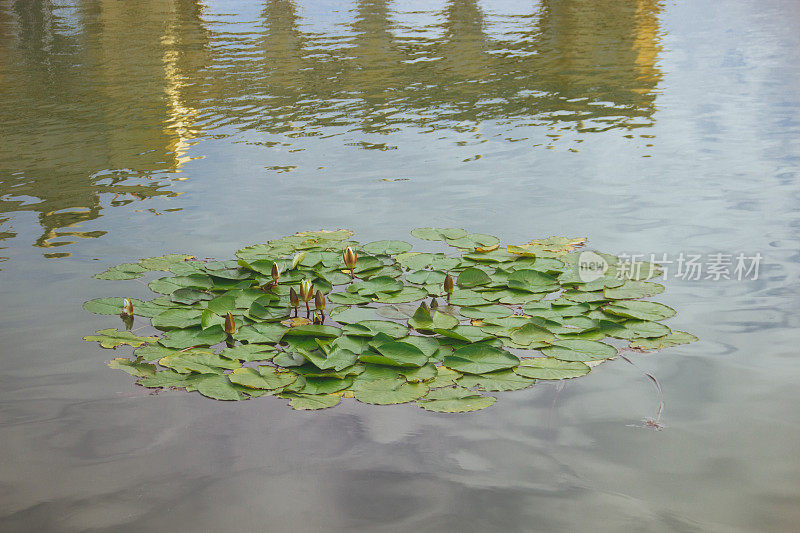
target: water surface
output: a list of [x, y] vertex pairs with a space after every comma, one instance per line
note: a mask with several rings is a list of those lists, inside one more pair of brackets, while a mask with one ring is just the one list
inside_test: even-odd
[[[0, 474], [0, 530], [196, 530], [541, 531], [794, 531], [800, 521], [798, 318], [800, 109], [800, 7], [790, 0], [666, 2], [644, 0], [440, 1], [92, 1], [0, 0]], [[507, 393], [489, 410], [462, 416], [435, 415], [410, 406], [374, 407], [351, 401], [324, 412], [292, 412], [275, 398], [225, 404], [182, 392], [142, 393], [127, 375], [103, 365], [113, 355], [80, 338], [119, 321], [82, 312], [85, 299], [113, 295], [147, 296], [141, 283], [96, 281], [90, 276], [112, 264], [175, 251], [225, 259], [240, 247], [305, 229], [351, 227], [361, 241], [407, 237], [411, 227], [460, 226], [519, 242], [550, 235], [589, 236], [591, 246], [610, 253], [763, 254], [757, 280], [679, 279], [670, 271], [661, 300], [679, 311], [669, 326], [697, 334], [702, 342], [636, 358], [604, 364], [583, 379]], [[664, 390], [663, 432], [633, 427], [656, 413], [658, 398], [644, 371], [656, 375]]]

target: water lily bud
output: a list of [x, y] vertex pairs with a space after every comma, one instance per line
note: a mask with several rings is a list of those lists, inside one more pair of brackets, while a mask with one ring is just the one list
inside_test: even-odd
[[277, 281], [280, 275], [280, 270], [277, 264], [278, 263], [273, 263], [273, 265], [271, 271], [271, 276], [274, 282], [278, 282]]
[[321, 291], [317, 289], [315, 296], [315, 305], [316, 309], [321, 311], [325, 310], [326, 306], [326, 301], [325, 297]]
[[450, 274], [447, 274], [446, 278], [445, 278], [443, 286], [444, 286], [444, 290], [448, 295], [452, 294], [452, 293], [454, 289], [454, 281]]
[[301, 282], [300, 289], [300, 298], [306, 302], [310, 301], [313, 297], [313, 285], [312, 280], [306, 279]]
[[430, 313], [430, 309], [428, 305], [424, 300], [419, 307], [423, 308], [426, 312]]
[[295, 308], [299, 306], [299, 298], [297, 293], [294, 288], [290, 288], [289, 296], [290, 302], [291, 307]]
[[130, 299], [126, 298], [124, 299], [123, 300], [123, 310], [121, 314], [125, 316], [133, 316], [134, 314], [133, 305]]
[[224, 330], [226, 334], [232, 335], [236, 333], [236, 324], [233, 316], [229, 311], [225, 317]]
[[437, 300], [435, 299], [437, 298], [432, 298], [429, 308], [432, 310], [433, 310], [437, 309], [439, 305]]
[[351, 247], [347, 247], [343, 252], [343, 259], [345, 264], [348, 269], [353, 270], [357, 263], [357, 252]]

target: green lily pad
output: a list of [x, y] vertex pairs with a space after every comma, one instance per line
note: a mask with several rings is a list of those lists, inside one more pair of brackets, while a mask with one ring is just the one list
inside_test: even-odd
[[202, 395], [213, 399], [229, 401], [237, 401], [245, 398], [240, 389], [233, 384], [226, 375], [203, 375], [195, 384], [196, 390]]
[[480, 410], [490, 406], [496, 401], [496, 398], [491, 396], [482, 396], [461, 387], [455, 388], [443, 388], [432, 391], [423, 399], [417, 402], [417, 405], [428, 411], [447, 413], [460, 413]]
[[483, 374], [489, 372], [511, 368], [519, 364], [519, 359], [515, 356], [507, 351], [483, 344], [471, 344], [459, 348], [451, 355], [445, 356], [443, 364], [447, 367], [462, 373], [469, 374]]
[[655, 338], [643, 338], [633, 340], [630, 344], [631, 347], [646, 350], [656, 350], [679, 345], [686, 344], [697, 341], [697, 337], [688, 333], [680, 331], [675, 331], [667, 335]]
[[458, 385], [470, 389], [475, 388], [486, 391], [508, 391], [524, 389], [533, 385], [536, 380], [516, 374], [512, 369], [491, 372], [483, 374], [465, 374], [462, 378], [458, 380]]
[[548, 356], [565, 361], [590, 361], [608, 359], [617, 355], [617, 349], [607, 344], [589, 340], [579, 340], [561, 340], [557, 341], [550, 346], [542, 349], [543, 353]]
[[412, 249], [412, 245], [404, 241], [381, 240], [369, 243], [363, 246], [364, 251], [372, 255], [394, 255], [406, 252]]
[[175, 308], [168, 309], [152, 318], [152, 325], [157, 328], [162, 329], [186, 328], [200, 325], [201, 321], [202, 311], [196, 309], [186, 308]]
[[235, 359], [243, 362], [268, 361], [272, 359], [276, 354], [273, 347], [261, 344], [247, 344], [245, 345], [240, 345], [223, 349], [220, 353], [220, 355], [229, 359]]
[[362, 362], [402, 367], [420, 367], [427, 363], [428, 357], [421, 349], [414, 345], [409, 343], [397, 341], [382, 344], [376, 348], [377, 354], [362, 353], [359, 357]]
[[139, 377], [151, 377], [155, 375], [157, 369], [155, 365], [139, 361], [135, 361], [125, 358], [117, 358], [108, 362], [108, 366], [113, 369], [123, 370], [129, 374]]
[[98, 279], [109, 280], [124, 280], [140, 278], [144, 273], [150, 270], [136, 263], [126, 263], [111, 267], [104, 272], [93, 276]]
[[564, 361], [548, 357], [525, 358], [513, 371], [519, 375], [530, 378], [545, 380], [558, 380], [579, 377], [588, 374], [591, 368], [582, 362]]
[[641, 281], [626, 281], [623, 285], [613, 288], [605, 288], [603, 292], [606, 298], [613, 300], [619, 300], [636, 299], [654, 296], [664, 291], [664, 286], [656, 283]]
[[420, 239], [435, 241], [441, 241], [449, 239], [458, 239], [467, 235], [466, 231], [459, 228], [436, 228], [428, 227], [426, 228], [418, 228], [411, 231], [411, 235]]
[[644, 320], [657, 321], [672, 317], [676, 314], [675, 310], [667, 306], [655, 302], [641, 301], [616, 301], [602, 308], [604, 312], [628, 318]]
[[285, 393], [280, 395], [281, 398], [290, 400], [290, 406], [295, 410], [318, 410], [333, 407], [339, 404], [341, 400], [341, 394], [311, 394]]
[[158, 341], [164, 346], [171, 348], [181, 349], [196, 346], [209, 346], [217, 344], [225, 340], [227, 337], [221, 326], [213, 326], [206, 329], [198, 327], [171, 330], [162, 338]]
[[467, 268], [459, 274], [456, 280], [457, 285], [462, 288], [472, 288], [487, 284], [492, 281], [488, 274], [482, 270], [477, 268]]
[[121, 331], [113, 329], [105, 329], [97, 331], [95, 335], [85, 336], [83, 340], [90, 341], [98, 341], [103, 348], [115, 348], [121, 345], [129, 345], [133, 347], [138, 347], [148, 343], [153, 343], [159, 341], [158, 337], [148, 337], [138, 336], [128, 331]]
[[387, 386], [387, 380], [374, 380], [369, 382], [365, 385], [353, 390], [355, 398], [364, 403], [379, 405], [397, 404], [410, 402], [421, 398], [429, 392], [428, 386], [424, 383], [411, 383], [403, 381], [395, 381], [391, 386]]

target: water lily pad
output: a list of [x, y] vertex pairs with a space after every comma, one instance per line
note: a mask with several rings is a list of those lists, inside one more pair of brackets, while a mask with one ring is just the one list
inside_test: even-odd
[[423, 331], [433, 331], [437, 329], [450, 329], [458, 325], [459, 321], [455, 317], [435, 311], [432, 314], [427, 307], [420, 306], [412, 317], [408, 321], [409, 326], [415, 329]]
[[223, 349], [220, 353], [220, 355], [229, 359], [242, 361], [242, 362], [265, 361], [271, 360], [276, 354], [272, 346], [261, 344], [245, 344]]
[[159, 341], [163, 346], [180, 349], [196, 346], [211, 346], [223, 341], [227, 338], [227, 334], [223, 330], [221, 326], [213, 326], [206, 329], [198, 327], [171, 330], [162, 338]]
[[456, 349], [453, 354], [444, 357], [443, 364], [447, 367], [462, 373], [469, 374], [483, 374], [489, 372], [511, 368], [519, 364], [519, 359], [515, 356], [507, 351], [483, 344], [471, 344]]
[[461, 373], [443, 366], [437, 366], [437, 376], [431, 381], [427, 382], [428, 386], [432, 389], [451, 386], [457, 382], [462, 375]]
[[90, 341], [98, 341], [103, 348], [115, 348], [121, 345], [129, 345], [133, 347], [139, 347], [146, 343], [153, 343], [159, 341], [158, 337], [150, 337], [138, 336], [128, 331], [121, 331], [113, 329], [105, 329], [97, 331], [95, 335], [85, 336], [83, 340]]
[[544, 343], [549, 343], [555, 340], [555, 335], [548, 330], [532, 323], [528, 323], [511, 331], [510, 338], [516, 344], [525, 346], [529, 346], [533, 343], [539, 344]]
[[125, 358], [117, 358], [108, 362], [108, 366], [113, 369], [123, 370], [129, 374], [139, 377], [150, 377], [155, 375], [157, 369], [155, 365], [140, 361], [135, 361]]
[[169, 254], [161, 256], [143, 259], [139, 261], [139, 265], [140, 265], [147, 270], [152, 271], [169, 271], [172, 266], [178, 263], [180, 263], [193, 258], [193, 256], [182, 254]]
[[246, 398], [235, 385], [229, 380], [228, 376], [222, 375], [203, 375], [195, 384], [196, 389], [201, 395], [218, 400], [233, 401], [237, 401]]
[[606, 298], [614, 300], [636, 299], [654, 296], [664, 291], [664, 286], [656, 283], [641, 281], [626, 281], [623, 285], [613, 288], [607, 288], [603, 291]]
[[233, 336], [236, 340], [250, 343], [273, 344], [279, 342], [288, 328], [279, 324], [254, 324], [252, 325], [239, 328]]
[[451, 238], [445, 239], [448, 245], [464, 250], [473, 250], [480, 248], [482, 252], [489, 252], [493, 250], [495, 246], [499, 245], [500, 241], [497, 237], [491, 235], [472, 233], [459, 238]]
[[292, 409], [299, 410], [318, 410], [333, 407], [339, 404], [342, 398], [341, 394], [322, 394], [318, 395], [310, 394], [285, 393], [280, 395], [280, 398], [289, 399]]
[[355, 398], [364, 403], [379, 405], [384, 405], [406, 403], [419, 399], [429, 392], [428, 386], [424, 383], [411, 383], [403, 381], [395, 381], [391, 386], [387, 386], [387, 380], [373, 380], [360, 387], [353, 390]]
[[457, 278], [456, 283], [460, 288], [472, 288], [487, 284], [492, 281], [488, 274], [479, 268], [470, 267], [461, 272]]
[[126, 263], [111, 267], [104, 272], [93, 276], [98, 279], [109, 280], [124, 280], [140, 278], [144, 273], [150, 270], [136, 263]]
[[672, 317], [676, 314], [675, 310], [667, 306], [655, 302], [639, 301], [617, 301], [602, 308], [604, 312], [628, 318], [644, 320], [657, 321]]
[[528, 358], [521, 361], [520, 365], [514, 368], [514, 372], [525, 377], [546, 380], [558, 380], [579, 377], [588, 374], [591, 368], [582, 362], [565, 361], [548, 357], [537, 357], [535, 358]]
[[457, 388], [444, 388], [433, 391], [425, 398], [416, 403], [425, 410], [436, 412], [451, 413], [469, 412], [480, 410], [490, 406], [496, 401], [496, 398], [491, 396], [483, 396], [458, 386]]
[[688, 333], [680, 331], [675, 331], [667, 335], [656, 338], [643, 338], [633, 340], [630, 344], [631, 347], [646, 350], [656, 350], [679, 345], [686, 344], [697, 341], [697, 337]]
[[607, 344], [589, 340], [579, 340], [561, 340], [557, 341], [550, 346], [542, 349], [543, 353], [548, 356], [565, 361], [590, 361], [606, 359], [617, 356], [617, 349]]
[[366, 336], [373, 337], [379, 333], [383, 333], [391, 337], [398, 339], [404, 337], [408, 334], [408, 327], [396, 323], [378, 320], [360, 321], [359, 323], [346, 325], [343, 329], [344, 334], [359, 336]]
[[159, 364], [164, 367], [173, 369], [175, 371], [183, 374], [191, 372], [204, 373], [221, 373], [225, 370], [232, 370], [241, 367], [241, 363], [236, 360], [231, 360], [223, 357], [207, 349], [192, 349], [194, 350], [179, 351], [169, 355], [159, 360]]
[[369, 303], [373, 300], [369, 297], [360, 295], [356, 293], [344, 292], [330, 293], [327, 297], [329, 301], [336, 304], [351, 305], [359, 305]]
[[457, 239], [466, 236], [468, 233], [464, 230], [459, 228], [436, 228], [429, 227], [425, 228], [418, 228], [411, 231], [411, 235], [418, 238], [426, 240], [437, 241], [451, 239]]
[[508, 391], [524, 389], [533, 385], [536, 380], [516, 374], [512, 369], [491, 372], [483, 374], [465, 374], [462, 378], [458, 380], [458, 385], [469, 389], [476, 388], [487, 391]]
[[175, 308], [166, 310], [152, 318], [152, 325], [157, 328], [162, 329], [186, 328], [200, 325], [201, 319], [202, 311], [196, 309], [186, 308]]
[[409, 343], [397, 341], [382, 344], [375, 348], [378, 354], [362, 353], [359, 357], [360, 360], [367, 363], [379, 364], [391, 366], [406, 367], [420, 367], [427, 363], [428, 357], [421, 349], [414, 345]]
[[514, 312], [511, 308], [500, 305], [482, 305], [484, 306], [470, 307], [462, 307], [460, 310], [460, 314], [466, 317], [476, 319], [482, 319], [494, 317], [496, 318], [512, 316]]
[[414, 287], [404, 287], [402, 290], [392, 293], [379, 292], [375, 294], [375, 301], [382, 303], [404, 303], [413, 302], [427, 297], [428, 295], [427, 291]]
[[406, 275], [406, 282], [424, 285], [430, 284], [438, 285], [443, 283], [446, 277], [446, 273], [438, 270], [417, 270]]
[[412, 249], [412, 245], [404, 241], [382, 240], [369, 243], [363, 246], [363, 250], [368, 253], [374, 255], [394, 255], [406, 252]]

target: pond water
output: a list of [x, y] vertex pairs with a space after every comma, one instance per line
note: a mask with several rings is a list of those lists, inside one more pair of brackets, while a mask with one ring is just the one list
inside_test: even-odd
[[[652, 0], [428, 1], [0, 0], [0, 516], [0, 529], [7, 531], [169, 530], [368, 531], [796, 531], [800, 522], [799, 388], [800, 246], [800, 143], [800, 4], [789, 0], [656, 1]], [[519, 242], [550, 235], [587, 236], [591, 247], [614, 253], [665, 255], [670, 264], [661, 301], [679, 310], [668, 325], [700, 336], [700, 342], [601, 366], [585, 378], [507, 393], [490, 409], [466, 415], [433, 414], [412, 405], [381, 407], [347, 401], [333, 410], [295, 413], [274, 397], [229, 404], [178, 391], [149, 395], [103, 363], [114, 355], [80, 338], [120, 321], [83, 312], [80, 304], [91, 297], [149, 294], [137, 281], [109, 282], [90, 278], [110, 265], [172, 251], [227, 259], [239, 248], [306, 229], [350, 227], [360, 241], [405, 238], [417, 226], [454, 226]], [[717, 254], [763, 256], [757, 279], [713, 279], [710, 263]], [[658, 409], [658, 394], [644, 372], [655, 375], [664, 390], [663, 431], [638, 427]], [[701, 255], [700, 280], [676, 272], [680, 255]]]

